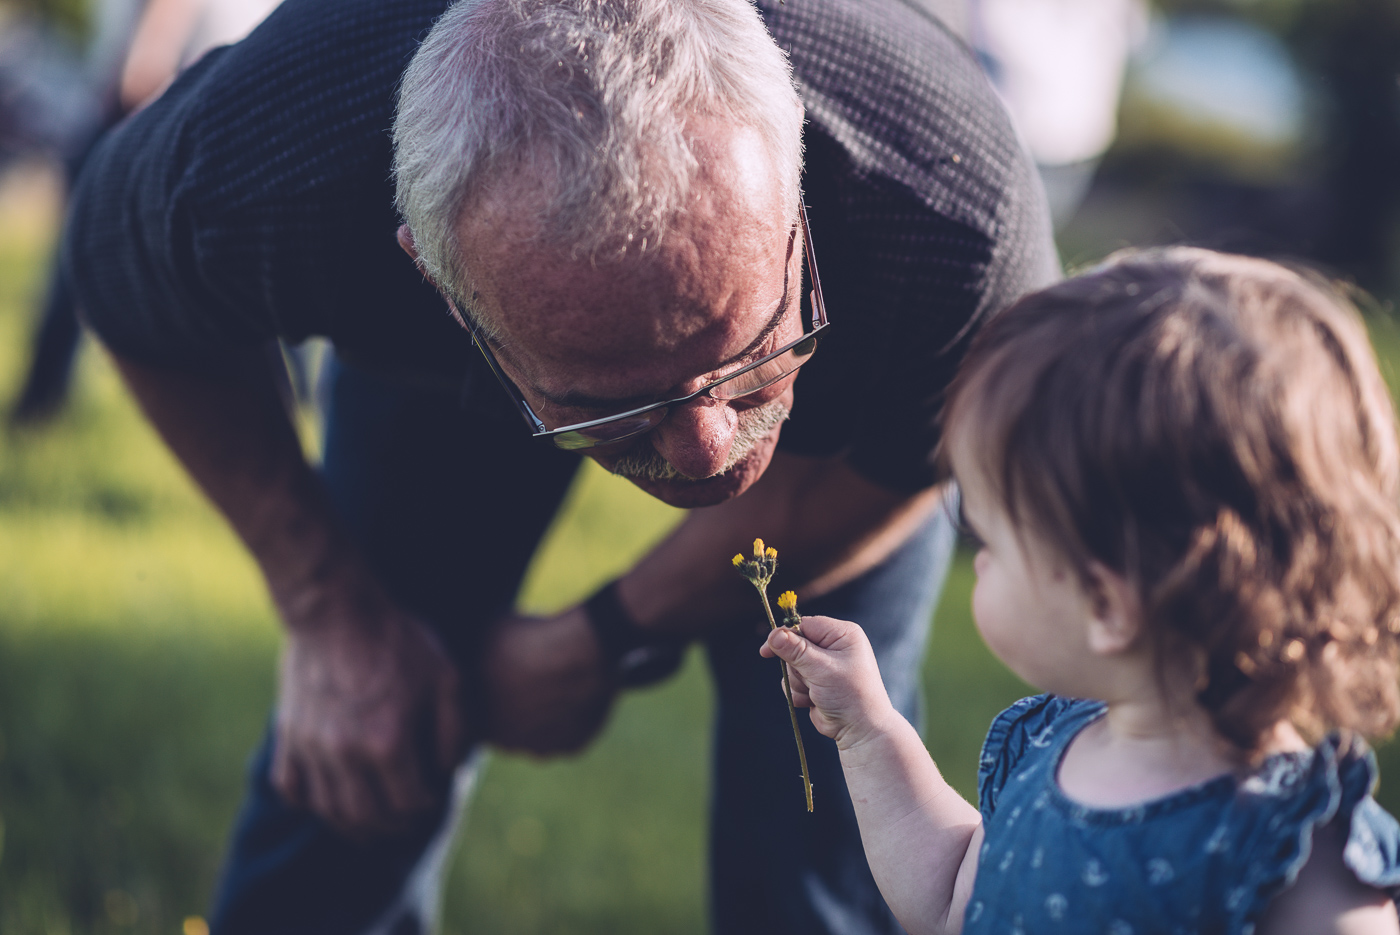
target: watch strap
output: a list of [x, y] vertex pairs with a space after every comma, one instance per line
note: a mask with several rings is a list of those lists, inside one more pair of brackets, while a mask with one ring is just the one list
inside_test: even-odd
[[688, 641], [665, 635], [659, 635], [641, 629], [623, 607], [618, 596], [617, 581], [613, 580], [584, 602], [585, 613], [598, 641], [607, 668], [619, 684], [625, 687], [635, 687], [652, 684], [673, 674], [680, 665]]

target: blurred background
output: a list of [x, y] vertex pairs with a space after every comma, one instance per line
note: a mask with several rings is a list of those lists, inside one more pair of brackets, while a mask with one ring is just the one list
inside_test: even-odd
[[[271, 7], [267, 1], [230, 10], [202, 0], [0, 0], [0, 402], [8, 421], [0, 440], [0, 933], [28, 934], [205, 933], [202, 916], [241, 789], [243, 764], [271, 704], [279, 635], [254, 567], [134, 410], [102, 353], [79, 338], [50, 262], [68, 184], [92, 139], [210, 45], [236, 38]], [[1304, 260], [1365, 287], [1373, 338], [1393, 387], [1400, 353], [1393, 299], [1400, 294], [1400, 3], [1391, 0], [1004, 0], [906, 0], [935, 8], [972, 45], [1005, 97], [1048, 185], [1066, 266], [1083, 266], [1122, 246], [1182, 242]], [[710, 692], [702, 664], [693, 656], [675, 681], [625, 698], [601, 740], [580, 758], [546, 763], [496, 756], [469, 814], [448, 885], [447, 933], [704, 932], [704, 849]], [[565, 606], [626, 567], [680, 517], [622, 482], [586, 469], [534, 565], [520, 602], [539, 611]], [[973, 797], [977, 750], [990, 717], [1027, 690], [982, 649], [969, 617], [970, 566], [961, 555], [944, 594], [926, 667], [928, 744], [952, 783]], [[1382, 746], [1382, 804], [1400, 811], [1400, 744]], [[288, 349], [304, 389], [314, 386], [315, 352]], [[303, 418], [308, 450], [315, 456], [315, 407]]]

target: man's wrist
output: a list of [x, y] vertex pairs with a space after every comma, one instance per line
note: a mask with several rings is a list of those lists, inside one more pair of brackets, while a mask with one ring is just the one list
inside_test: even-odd
[[290, 632], [307, 634], [356, 630], [369, 635], [381, 634], [395, 606], [381, 585], [377, 575], [352, 547], [331, 550], [311, 569], [292, 574], [284, 570], [275, 576], [265, 571], [265, 577], [284, 624]]
[[642, 629], [631, 617], [620, 601], [617, 581], [611, 581], [584, 603], [585, 614], [598, 642], [605, 668], [613, 679], [622, 687], [637, 687], [652, 684], [668, 677], [679, 667], [688, 641]]

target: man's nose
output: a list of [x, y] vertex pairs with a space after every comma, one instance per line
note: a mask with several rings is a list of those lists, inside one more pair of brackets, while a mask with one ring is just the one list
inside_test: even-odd
[[702, 398], [672, 409], [665, 421], [652, 432], [652, 443], [658, 453], [678, 471], [692, 479], [707, 478], [720, 472], [729, 456], [737, 425], [737, 412], [730, 406], [714, 399]]

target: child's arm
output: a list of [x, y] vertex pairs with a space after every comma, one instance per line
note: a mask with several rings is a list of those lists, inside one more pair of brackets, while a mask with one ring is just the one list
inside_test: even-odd
[[868, 639], [856, 624], [825, 617], [804, 617], [801, 636], [784, 628], [771, 632], [761, 651], [764, 656], [778, 656], [789, 664], [794, 704], [812, 708], [811, 719], [821, 733], [836, 740], [868, 861], [880, 890], [900, 923], [911, 933], [959, 932], [975, 873], [982, 836], [980, 814], [944, 781], [915, 730], [893, 707], [884, 688]]
[[1342, 861], [1343, 835], [1335, 826], [1329, 825], [1315, 832], [1311, 855], [1294, 885], [1271, 903], [1257, 929], [1258, 935], [1395, 935], [1400, 929], [1395, 904], [1383, 893], [1358, 881]]

